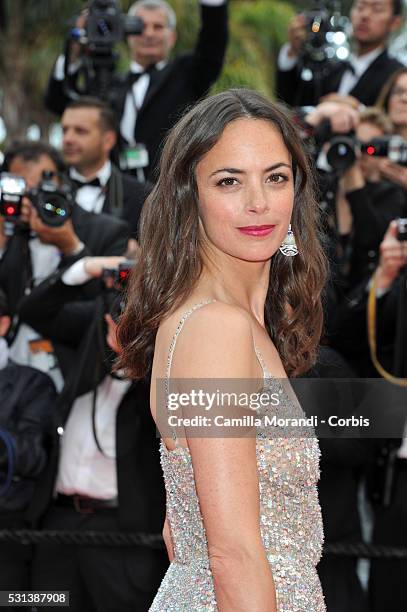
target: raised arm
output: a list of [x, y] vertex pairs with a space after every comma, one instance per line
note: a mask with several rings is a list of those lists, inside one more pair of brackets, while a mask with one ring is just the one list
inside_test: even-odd
[[227, 0], [200, 0], [201, 26], [199, 34], [193, 55], [193, 59], [190, 69], [190, 78], [193, 83], [197, 96], [205, 95], [210, 86], [217, 80], [222, 70], [228, 39], [228, 15]]
[[[261, 538], [259, 486], [256, 457], [256, 440], [253, 434], [242, 437], [215, 437], [199, 438], [187, 435], [187, 441], [192, 458], [197, 492], [208, 542], [209, 559], [214, 581], [217, 604], [220, 612], [273, 612], [277, 610], [274, 583]], [[251, 389], [250, 379], [258, 380], [261, 375], [255, 354], [250, 321], [244, 312], [223, 304], [215, 303], [197, 312], [187, 323], [174, 355], [172, 378], [199, 378], [199, 384], [206, 379], [227, 379], [236, 378], [239, 382], [247, 380]]]

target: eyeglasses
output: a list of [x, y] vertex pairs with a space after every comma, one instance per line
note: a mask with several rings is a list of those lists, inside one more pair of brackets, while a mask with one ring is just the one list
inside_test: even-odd
[[407, 89], [405, 88], [399, 87], [395, 87], [391, 92], [391, 94], [389, 95], [394, 96], [401, 97], [405, 94], [407, 94]]

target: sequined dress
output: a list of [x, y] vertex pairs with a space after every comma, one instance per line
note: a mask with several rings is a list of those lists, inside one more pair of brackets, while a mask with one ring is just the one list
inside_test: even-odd
[[[319, 446], [312, 429], [306, 427], [287, 437], [288, 431], [274, 426], [272, 432], [262, 427], [256, 434], [256, 449], [260, 496], [260, 526], [263, 543], [271, 568], [276, 590], [278, 612], [325, 612], [326, 608], [316, 567], [321, 555], [323, 538], [322, 521], [316, 486], [319, 476]], [[174, 558], [163, 580], [149, 612], [214, 612], [218, 610], [208, 556], [207, 541], [195, 485], [193, 467], [189, 450], [178, 444], [174, 450], [169, 451], [161, 440], [160, 453], [167, 495], [167, 516], [170, 524], [174, 553]], [[281, 381], [274, 379], [268, 371], [261, 355], [256, 348], [256, 353], [263, 370], [264, 388], [280, 394], [280, 402], [278, 406], [279, 415], [305, 417], [300, 407], [285, 390]], [[209, 300], [195, 305], [183, 315], [170, 346], [166, 379], [168, 388], [171, 364], [177, 338], [186, 319], [197, 309], [213, 301]]]

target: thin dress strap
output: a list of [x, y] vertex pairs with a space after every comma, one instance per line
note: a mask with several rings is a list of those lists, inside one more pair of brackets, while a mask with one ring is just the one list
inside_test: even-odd
[[[168, 396], [169, 398], [169, 385], [170, 375], [174, 351], [178, 337], [183, 327], [185, 322], [193, 312], [206, 305], [217, 301], [213, 299], [208, 299], [194, 305], [182, 315], [172, 339], [169, 348], [164, 382], [165, 388], [166, 413], [169, 417]], [[175, 431], [172, 427], [172, 438], [174, 441], [176, 446], [179, 446], [178, 439]]]

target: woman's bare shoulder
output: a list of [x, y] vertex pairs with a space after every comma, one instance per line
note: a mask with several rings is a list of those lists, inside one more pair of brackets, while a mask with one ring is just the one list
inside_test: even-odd
[[[177, 337], [177, 343], [173, 358], [172, 376], [179, 377], [209, 377], [218, 376], [222, 377], [251, 376], [254, 366], [255, 356], [251, 321], [249, 315], [241, 308], [218, 301], [214, 301], [203, 306], [192, 313], [185, 321], [183, 328]], [[173, 319], [166, 322], [168, 326], [166, 335], [167, 345], [169, 338], [169, 325], [174, 334], [182, 314], [182, 308], [179, 313], [174, 313]]]

